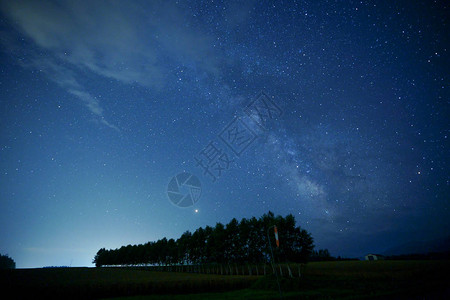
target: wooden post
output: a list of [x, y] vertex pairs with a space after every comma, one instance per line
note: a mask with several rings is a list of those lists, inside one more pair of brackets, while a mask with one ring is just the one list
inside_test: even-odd
[[289, 276], [290, 277], [292, 278], [293, 276], [292, 272], [290, 268], [289, 264], [287, 264]]

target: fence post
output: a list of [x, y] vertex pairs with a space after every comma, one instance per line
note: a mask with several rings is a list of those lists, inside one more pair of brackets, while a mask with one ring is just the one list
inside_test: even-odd
[[289, 264], [287, 264], [289, 276], [290, 277], [292, 278], [293, 276], [292, 272], [290, 268]]

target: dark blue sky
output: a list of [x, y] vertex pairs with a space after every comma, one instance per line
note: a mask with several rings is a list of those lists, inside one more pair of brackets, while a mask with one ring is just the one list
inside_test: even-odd
[[[178, 1], [0, 1], [0, 253], [11, 255], [19, 268], [58, 265], [89, 266], [98, 249], [143, 243], [164, 237], [177, 238], [185, 231], [218, 222], [227, 223], [231, 218], [258, 217], [269, 210], [282, 215], [293, 214], [301, 227], [311, 232], [318, 248], [328, 248], [332, 255], [360, 256], [368, 252], [380, 252], [404, 242], [447, 237], [450, 229], [448, 156], [449, 117], [448, 68], [448, 7], [444, 1]], [[180, 208], [168, 201], [167, 186], [172, 177], [181, 172], [189, 172], [201, 180], [202, 196], [192, 207]], [[248, 116], [245, 122], [256, 138], [237, 156], [220, 140], [220, 134], [238, 116]], [[245, 112], [262, 91], [283, 113], [269, 119], [263, 131]], [[195, 159], [213, 149], [230, 160], [214, 182]], [[251, 117], [262, 117], [253, 111]]]

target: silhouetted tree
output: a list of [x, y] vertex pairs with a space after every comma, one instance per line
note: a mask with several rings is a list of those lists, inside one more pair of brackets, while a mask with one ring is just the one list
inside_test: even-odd
[[0, 269], [15, 269], [16, 265], [15, 261], [7, 255], [1, 255], [0, 253]]
[[178, 254], [178, 262], [181, 264], [188, 264], [192, 263], [191, 251], [190, 242], [192, 238], [192, 235], [190, 231], [185, 231], [182, 235], [176, 242]]
[[226, 236], [224, 241], [226, 249], [226, 260], [230, 262], [238, 262], [241, 260], [242, 252], [242, 242], [239, 230], [239, 223], [234, 217], [226, 226]]
[[106, 264], [107, 260], [107, 251], [105, 248], [101, 248], [100, 251], [99, 249], [93, 260], [93, 263], [97, 266], [95, 267], [100, 267]]
[[317, 250], [314, 250], [311, 255], [311, 260], [316, 261], [327, 261], [336, 260], [336, 258], [331, 256], [328, 249], [321, 249]]
[[[151, 242], [141, 245], [129, 245], [113, 250], [100, 249], [95, 256], [93, 262], [96, 266], [113, 265], [137, 265], [142, 264], [163, 265], [186, 264], [221, 263], [258, 263], [267, 261], [270, 257], [268, 242], [272, 245], [277, 260], [282, 261], [302, 262], [307, 260], [311, 254], [314, 246], [312, 237], [307, 231], [296, 226], [294, 215], [289, 215], [285, 217], [275, 215], [270, 211], [259, 218], [243, 219], [239, 222], [234, 218], [227, 224], [218, 223], [213, 227], [199, 228], [192, 233], [187, 230], [178, 240], [163, 238], [155, 242]], [[275, 239], [271, 230], [275, 224], [278, 228], [280, 247], [275, 247]], [[267, 234], [269, 230], [269, 241]]]

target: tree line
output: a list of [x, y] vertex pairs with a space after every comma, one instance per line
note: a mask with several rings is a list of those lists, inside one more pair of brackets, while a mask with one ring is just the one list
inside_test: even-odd
[[7, 255], [4, 255], [0, 254], [0, 269], [15, 269], [16, 265], [15, 261]]
[[339, 257], [334, 257], [330, 254], [328, 249], [321, 249], [317, 250], [313, 250], [312, 252], [309, 260], [312, 261], [351, 261], [360, 260], [357, 258], [349, 258], [338, 256]]
[[[249, 219], [243, 218], [240, 222], [234, 218], [227, 224], [217, 223], [214, 227], [208, 226], [199, 228], [192, 233], [188, 230], [177, 239], [172, 239], [163, 238], [155, 242], [149, 242], [144, 244], [123, 246], [117, 249], [110, 249], [100, 248], [94, 258], [93, 263], [98, 267], [108, 265], [170, 265], [241, 263], [261, 263], [270, 261], [271, 252], [269, 242], [272, 248], [274, 256], [277, 261], [296, 262], [305, 262], [311, 254], [314, 247], [310, 233], [296, 225], [294, 216], [290, 214], [285, 217], [275, 216], [271, 211], [258, 218], [253, 217]], [[276, 224], [278, 231], [279, 247], [277, 247], [273, 228]]]

